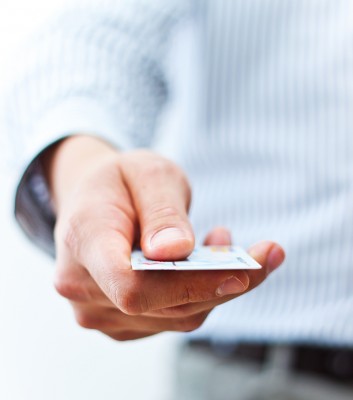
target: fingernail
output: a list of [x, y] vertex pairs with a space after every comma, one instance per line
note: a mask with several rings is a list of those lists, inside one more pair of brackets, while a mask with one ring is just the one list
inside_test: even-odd
[[282, 250], [278, 247], [274, 245], [270, 251], [268, 255], [267, 261], [267, 265], [270, 272], [274, 271], [276, 269], [281, 265], [284, 260], [284, 254]]
[[150, 242], [150, 247], [153, 248], [157, 248], [162, 246], [167, 245], [171, 242], [181, 240], [189, 239], [189, 238], [185, 232], [177, 228], [166, 228], [156, 233], [151, 237]]
[[217, 296], [223, 296], [233, 294], [241, 293], [245, 291], [246, 290], [246, 286], [237, 278], [234, 276], [232, 276], [227, 279], [217, 288], [216, 293]]

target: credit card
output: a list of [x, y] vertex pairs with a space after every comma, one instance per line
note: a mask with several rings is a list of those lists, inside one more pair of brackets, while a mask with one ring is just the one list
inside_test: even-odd
[[152, 260], [145, 258], [141, 250], [133, 250], [131, 257], [131, 261], [132, 269], [137, 270], [228, 270], [251, 269], [262, 269], [261, 265], [254, 260], [244, 249], [238, 246], [199, 246], [194, 249], [190, 256], [183, 260], [173, 261]]

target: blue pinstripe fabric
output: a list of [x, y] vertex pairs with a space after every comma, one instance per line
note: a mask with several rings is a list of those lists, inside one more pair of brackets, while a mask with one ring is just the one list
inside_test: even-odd
[[[220, 340], [269, 340], [330, 343], [353, 345], [353, 94], [353, 3], [348, 0], [232, 0], [177, 2], [135, 0], [103, 3], [80, 9], [79, 13], [68, 13], [38, 38], [24, 65], [21, 79], [11, 95], [9, 115], [13, 115], [10, 132], [21, 135], [24, 145], [22, 164], [53, 139], [92, 126], [91, 131], [119, 145], [126, 138], [132, 147], [149, 145], [176, 160], [186, 171], [192, 183], [194, 195], [191, 217], [199, 242], [211, 226], [222, 225], [230, 227], [236, 242], [244, 246], [264, 238], [280, 241], [287, 251], [287, 260], [284, 266], [256, 290], [215, 310], [202, 328], [192, 335]], [[51, 113], [67, 101], [74, 101], [79, 111], [75, 114], [66, 113], [65, 131], [52, 128], [61, 112]], [[82, 118], [86, 102], [90, 104], [90, 113]], [[106, 118], [95, 118], [95, 111]]]

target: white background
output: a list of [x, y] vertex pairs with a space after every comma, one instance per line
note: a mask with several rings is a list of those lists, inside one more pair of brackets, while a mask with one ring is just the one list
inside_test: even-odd
[[[10, 150], [0, 141], [0, 249], [1, 255], [0, 278], [0, 400], [81, 400], [142, 399], [165, 400], [170, 398], [172, 379], [173, 360], [176, 338], [169, 334], [139, 341], [119, 343], [111, 340], [96, 332], [82, 329], [76, 325], [69, 304], [55, 293], [52, 285], [53, 265], [52, 261], [40, 253], [25, 240], [13, 220], [12, 215], [13, 189], [12, 185], [14, 178], [11, 171], [4, 161], [6, 153]], [[0, 89], [6, 78], [6, 64], [14, 48], [58, 7], [63, 6], [64, 0], [0, 0]], [[0, 131], [0, 139], [4, 138]]]

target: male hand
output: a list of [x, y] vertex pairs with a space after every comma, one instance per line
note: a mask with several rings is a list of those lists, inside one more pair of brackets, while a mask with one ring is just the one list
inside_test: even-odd
[[[57, 263], [55, 284], [57, 291], [71, 301], [77, 321], [82, 327], [98, 330], [117, 340], [137, 339], [164, 331], [190, 331], [199, 327], [213, 308], [258, 286], [284, 259], [284, 252], [280, 246], [271, 242], [261, 242], [249, 249], [249, 253], [264, 267], [260, 270], [239, 271], [135, 271], [131, 269], [130, 260], [131, 249], [135, 242], [139, 243], [145, 255], [150, 258], [166, 260], [186, 258], [194, 249], [194, 236], [187, 215], [191, 194], [188, 182], [182, 171], [173, 163], [151, 152], [143, 150], [120, 153], [102, 141], [86, 136], [77, 136], [66, 139], [46, 154], [48, 178], [57, 213], [57, 222], [55, 232]], [[231, 244], [230, 233], [222, 228], [217, 228], [208, 234], [204, 244]]]

